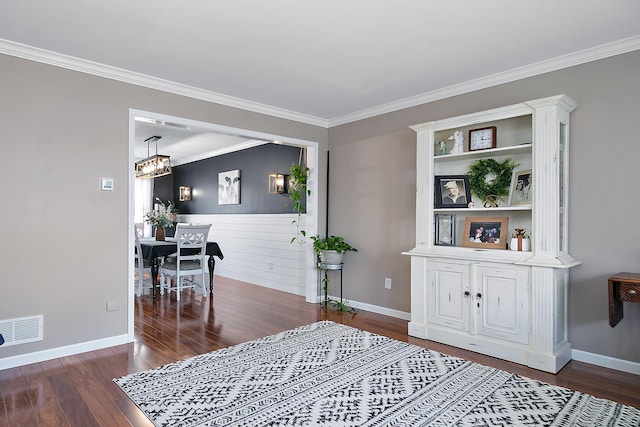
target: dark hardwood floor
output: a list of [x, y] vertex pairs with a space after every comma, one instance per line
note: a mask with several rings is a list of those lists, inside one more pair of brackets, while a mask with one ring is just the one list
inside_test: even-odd
[[175, 295], [160, 297], [154, 305], [149, 295], [136, 299], [135, 342], [129, 344], [0, 371], [0, 426], [152, 426], [150, 422], [113, 382], [113, 378], [147, 369], [321, 320], [331, 320], [526, 376], [620, 402], [640, 408], [640, 376], [630, 374], [573, 361], [555, 376], [519, 365], [433, 342], [407, 337], [407, 321], [363, 311], [354, 315], [323, 309], [314, 304], [308, 304], [300, 297], [216, 276], [214, 295], [206, 299], [186, 289], [179, 304], [175, 300]]

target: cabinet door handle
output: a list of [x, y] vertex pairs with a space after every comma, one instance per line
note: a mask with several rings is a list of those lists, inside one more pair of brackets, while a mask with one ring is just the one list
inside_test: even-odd
[[636, 291], [632, 289], [628, 291], [628, 295], [632, 297], [635, 297], [636, 295]]
[[477, 293], [476, 296], [477, 299], [481, 299], [482, 298], [482, 294], [481, 293]]
[[464, 297], [467, 298], [471, 297], [470, 296], [470, 292], [469, 291], [465, 291], [464, 293]]

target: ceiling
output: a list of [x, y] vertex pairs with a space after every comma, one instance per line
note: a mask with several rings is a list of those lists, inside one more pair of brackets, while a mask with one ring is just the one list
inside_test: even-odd
[[24, 1], [0, 0], [0, 52], [37, 60], [293, 120], [328, 127], [363, 118], [640, 48], [640, 0], [542, 0], [523, 2], [508, 0], [395, 0], [340, 0], [306, 1], [294, 0], [176, 1], [140, 0], [135, 1], [37, 0]]
[[[269, 141], [252, 139], [238, 134], [226, 134], [212, 129], [204, 124], [198, 125], [191, 121], [176, 120], [175, 122], [157, 119], [144, 115], [135, 117], [135, 132], [134, 159], [137, 161], [158, 153], [171, 156], [171, 165], [175, 166], [223, 154], [264, 144]], [[152, 136], [162, 137], [156, 142], [146, 142]]]

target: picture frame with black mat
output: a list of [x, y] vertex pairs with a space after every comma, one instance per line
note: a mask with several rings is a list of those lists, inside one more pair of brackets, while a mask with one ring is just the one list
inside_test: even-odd
[[438, 175], [434, 177], [435, 179], [435, 204], [437, 209], [447, 209], [468, 208], [468, 205], [471, 200], [471, 192], [468, 177], [465, 175]]

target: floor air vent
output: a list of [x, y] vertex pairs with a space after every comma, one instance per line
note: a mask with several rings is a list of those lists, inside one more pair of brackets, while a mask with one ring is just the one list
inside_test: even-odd
[[3, 320], [0, 320], [0, 333], [4, 338], [5, 341], [2, 347], [43, 340], [43, 315], [27, 317]]

